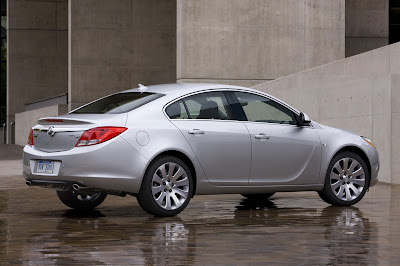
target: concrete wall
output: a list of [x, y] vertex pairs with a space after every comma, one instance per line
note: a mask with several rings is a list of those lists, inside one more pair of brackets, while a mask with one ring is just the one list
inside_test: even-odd
[[347, 57], [361, 53], [387, 45], [388, 43], [389, 4], [389, 0], [346, 0], [346, 57]]
[[98, 98], [109, 94], [134, 87], [139, 83], [147, 85], [172, 82], [176, 82], [176, 1], [166, 0], [78, 0], [69, 0], [69, 61], [68, 102], [71, 109]]
[[314, 120], [323, 124], [352, 131], [365, 136], [373, 138], [377, 145], [381, 162], [381, 169], [379, 175], [379, 180], [384, 182], [400, 184], [400, 43], [391, 45], [299, 73], [253, 87], [279, 98], [298, 109], [305, 112]]
[[51, 106], [42, 108], [15, 114], [15, 132], [16, 130], [15, 139], [15, 144], [22, 145], [22, 146], [26, 145], [29, 134], [31, 128], [36, 125], [38, 120], [43, 117], [54, 116], [61, 115], [67, 113], [67, 105], [55, 105]]
[[8, 82], [7, 87], [7, 118], [8, 126], [13, 121], [15, 113], [24, 111], [24, 104], [30, 102], [53, 96], [62, 94], [67, 92], [68, 78], [67, 73], [68, 56], [67, 43], [67, 31], [68, 27], [67, 18], [67, 0], [9, 0], [7, 5], [8, 11], [8, 21], [7, 62], [8, 66], [7, 77]]
[[287, 75], [344, 58], [345, 54], [345, 0], [339, 0], [331, 1], [321, 0], [177, 0], [177, 78], [178, 82], [218, 82], [242, 85], [252, 85]]

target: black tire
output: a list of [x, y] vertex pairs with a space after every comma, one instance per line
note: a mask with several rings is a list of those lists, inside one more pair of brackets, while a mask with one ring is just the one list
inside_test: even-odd
[[268, 199], [276, 193], [274, 192], [270, 193], [254, 194], [241, 194], [242, 196], [251, 200], [264, 200]]
[[[163, 156], [154, 160], [149, 166], [143, 179], [140, 191], [137, 196], [138, 203], [146, 212], [155, 216], [164, 217], [174, 216], [183, 211], [188, 204], [193, 194], [193, 183], [192, 174], [188, 166], [179, 158], [172, 156]], [[185, 173], [177, 177], [177, 181], [170, 178], [179, 171], [180, 167], [182, 167]], [[160, 168], [165, 168], [167, 176], [166, 174], [163, 178], [163, 174], [160, 170]], [[172, 173], [170, 176], [168, 172], [171, 166], [173, 166]], [[173, 196], [178, 197], [179, 202], [175, 202]], [[160, 177], [159, 179], [153, 179], [154, 175]], [[155, 190], [160, 190], [160, 192], [152, 194]], [[186, 197], [177, 193], [181, 192], [186, 195]], [[173, 182], [181, 182], [181, 186]], [[157, 203], [156, 198], [158, 199], [159, 203]], [[160, 206], [165, 204], [165, 206]]]
[[[353, 152], [341, 152], [334, 156], [331, 162], [328, 167], [325, 179], [324, 186], [323, 190], [318, 192], [319, 196], [326, 202], [334, 206], [350, 206], [358, 202], [362, 199], [369, 187], [370, 181], [370, 175], [367, 166], [365, 162], [360, 156]], [[348, 194], [345, 190], [340, 193], [341, 185], [335, 191], [339, 196], [335, 195], [334, 190], [331, 186], [332, 182], [330, 177], [332, 170], [337, 162], [340, 166], [340, 161], [347, 158], [351, 160], [351, 163], [356, 162], [352, 160], [358, 161], [364, 171], [364, 186], [356, 187], [358, 190], [362, 187], [362, 191], [357, 196], [353, 189], [349, 190], [351, 198], [347, 199], [342, 199]], [[350, 179], [344, 180], [343, 176], [337, 180], [345, 186], [347, 185], [345, 183], [349, 184], [348, 182], [354, 182], [351, 178], [357, 179], [357, 176], [348, 175], [349, 171], [345, 176], [350, 176]], [[353, 185], [356, 183], [350, 183]], [[350, 168], [351, 165], [347, 167]], [[346, 180], [349, 180], [347, 183]], [[362, 176], [360, 179], [362, 180]], [[357, 184], [354, 186], [358, 186]]]
[[85, 210], [90, 210], [95, 208], [101, 204], [105, 199], [107, 196], [107, 194], [103, 192], [94, 193], [90, 194], [85, 194], [79, 193], [71, 189], [70, 189], [66, 191], [57, 191], [57, 194], [60, 200], [67, 206], [74, 209]]

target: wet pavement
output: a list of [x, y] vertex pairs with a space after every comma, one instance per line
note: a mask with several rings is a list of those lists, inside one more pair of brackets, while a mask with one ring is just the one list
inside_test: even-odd
[[[54, 191], [49, 189], [25, 187], [21, 173], [19, 146], [7, 150], [8, 156], [0, 156], [0, 265], [115, 265], [134, 264], [145, 265], [162, 264], [166, 265], [211, 264], [254, 264], [369, 265], [400, 265], [400, 186], [380, 183], [369, 191], [361, 202], [352, 207], [331, 207], [322, 201], [315, 192], [277, 193], [268, 201], [260, 202], [247, 200], [238, 195], [196, 196], [182, 213], [175, 217], [167, 218], [155, 218], [142, 211], [135, 198], [130, 196], [123, 198], [110, 195], [100, 207], [90, 212], [77, 212], [66, 207], [58, 199]], [[6, 151], [5, 146], [0, 144], [0, 154]]]

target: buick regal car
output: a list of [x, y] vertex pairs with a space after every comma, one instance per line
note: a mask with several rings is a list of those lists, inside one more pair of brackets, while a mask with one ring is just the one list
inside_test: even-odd
[[236, 86], [213, 84], [164, 84], [137, 88], [110, 95], [90, 103], [61, 116], [41, 118], [30, 132], [28, 142], [24, 149], [23, 172], [27, 185], [54, 188], [60, 200], [70, 208], [85, 209], [94, 208], [101, 204], [108, 194], [123, 196], [128, 195], [136, 196], [141, 207], [148, 213], [158, 216], [173, 216], [184, 210], [194, 195], [238, 193], [245, 197], [265, 200], [277, 192], [300, 191], [317, 191], [321, 198], [329, 204], [344, 206], [352, 205], [361, 200], [369, 187], [376, 184], [379, 167], [378, 153], [372, 140], [352, 133], [322, 125], [310, 120], [308, 116], [276, 98], [256, 90]]

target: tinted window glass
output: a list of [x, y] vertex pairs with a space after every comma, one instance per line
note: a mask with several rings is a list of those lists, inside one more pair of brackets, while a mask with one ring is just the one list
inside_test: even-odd
[[243, 109], [248, 121], [259, 122], [277, 123], [284, 124], [296, 124], [296, 121], [294, 113], [285, 107], [267, 98], [253, 94], [240, 92], [234, 92], [234, 93]]
[[227, 101], [223, 92], [208, 92], [206, 93], [202, 93], [187, 97], [184, 101], [188, 109], [189, 113], [191, 119], [222, 119], [220, 120], [230, 119], [230, 115], [228, 111], [228, 105]]
[[131, 92], [129, 93], [120, 93], [112, 95], [96, 101], [74, 111], [73, 113], [81, 113], [102, 114], [107, 113], [112, 114], [125, 113], [152, 101], [164, 95], [163, 94]]
[[166, 112], [170, 119], [187, 119], [188, 117], [186, 110], [182, 101], [180, 100], [170, 105], [166, 108]]

